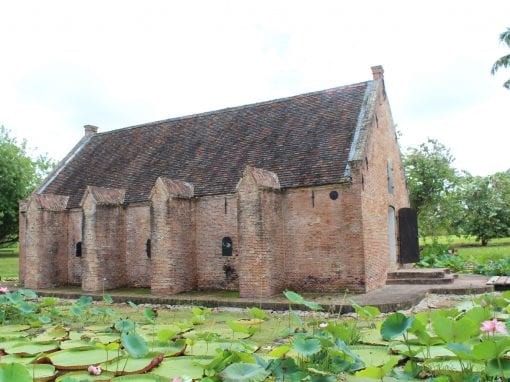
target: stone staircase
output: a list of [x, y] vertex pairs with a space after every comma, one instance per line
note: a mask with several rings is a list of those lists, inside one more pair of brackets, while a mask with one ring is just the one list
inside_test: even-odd
[[457, 276], [451, 273], [448, 268], [431, 268], [429, 269], [401, 269], [388, 273], [388, 277], [386, 283], [387, 285], [404, 284], [451, 284]]

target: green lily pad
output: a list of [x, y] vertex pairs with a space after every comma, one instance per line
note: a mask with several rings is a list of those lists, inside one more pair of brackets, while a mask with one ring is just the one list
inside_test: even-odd
[[221, 338], [226, 340], [237, 339], [243, 339], [247, 338], [251, 336], [249, 333], [233, 332], [232, 329], [225, 325], [221, 325], [217, 324], [218, 325], [211, 325], [206, 328], [201, 328], [190, 331], [182, 335], [187, 338], [196, 338], [197, 334], [202, 333], [208, 332], [212, 332], [218, 334]]
[[106, 381], [110, 380], [115, 376], [111, 373], [103, 371], [100, 376], [96, 376], [90, 375], [89, 371], [74, 371], [76, 372], [71, 372], [58, 377], [54, 382], [61, 382], [65, 377], [73, 378], [81, 382]]
[[351, 345], [349, 347], [352, 352], [360, 356], [360, 357], [367, 366], [382, 366], [389, 361], [396, 356], [389, 354], [387, 347], [376, 346], [360, 345]]
[[80, 350], [96, 348], [95, 343], [90, 341], [80, 340], [69, 340], [61, 342], [60, 346], [61, 350], [72, 349]]
[[[86, 370], [91, 365], [96, 365], [107, 361], [107, 355], [105, 350], [96, 348], [94, 349], [88, 349], [84, 350], [72, 349], [62, 350], [48, 355], [48, 357], [58, 370]], [[117, 351], [108, 353], [108, 359], [113, 359], [117, 358]], [[124, 352], [120, 351], [120, 356], [124, 355]]]
[[186, 349], [186, 345], [184, 340], [179, 340], [174, 342], [173, 341], [165, 344], [157, 343], [154, 345], [149, 344], [148, 346], [150, 351], [153, 352], [161, 353], [165, 355], [165, 357], [170, 357], [179, 355]]
[[[462, 367], [461, 363], [457, 360], [444, 360], [440, 361], [436, 360], [428, 360], [425, 362], [423, 364], [424, 369], [436, 375], [447, 375], [450, 373], [462, 373]], [[483, 364], [479, 363], [471, 363], [473, 373], [478, 373], [482, 372], [485, 368]]]
[[12, 363], [27, 364], [28, 364], [34, 361], [37, 357], [36, 355], [32, 356], [22, 356], [15, 354], [7, 354], [9, 355], [5, 355], [0, 358], [0, 362], [4, 364]]
[[4, 325], [0, 326], [0, 336], [1, 338], [4, 334], [5, 333], [20, 332], [28, 330], [31, 327], [28, 325], [23, 325], [19, 324], [21, 325]]
[[32, 378], [29, 373], [27, 369], [24, 365], [14, 363], [12, 364], [0, 365], [0, 382], [32, 382]]
[[265, 368], [257, 364], [245, 363], [240, 362], [238, 363], [234, 363], [226, 367], [220, 374], [223, 381], [230, 382], [236, 382], [240, 380], [254, 382], [260, 382], [265, 380], [269, 373]]
[[56, 377], [57, 372], [54, 366], [49, 364], [29, 364], [24, 366], [26, 366], [29, 372], [33, 377], [35, 382], [43, 382], [52, 380]]
[[361, 337], [360, 341], [362, 344], [369, 345], [387, 346], [388, 345], [388, 341], [383, 340], [379, 329], [362, 329], [361, 332]]
[[143, 375], [131, 375], [116, 377], [111, 380], [112, 382], [117, 381], [123, 381], [144, 382], [170, 382], [173, 380], [172, 379], [157, 375], [145, 374], [141, 374]]
[[253, 353], [259, 348], [257, 344], [253, 342], [249, 341], [243, 340], [243, 344], [237, 341], [231, 342], [215, 342], [197, 341], [191, 346], [186, 349], [186, 355], [195, 356], [213, 356], [217, 354], [216, 349], [220, 348], [225, 349], [238, 351], [246, 353]]
[[150, 365], [153, 360], [158, 357], [162, 353], [150, 353], [146, 356], [141, 358], [124, 357], [118, 358], [112, 361], [107, 362], [100, 365], [102, 369], [113, 373], [116, 375], [120, 375], [139, 374], [144, 373], [150, 370]]
[[210, 362], [210, 358], [187, 356], [181, 357], [165, 358], [161, 364], [150, 372], [149, 374], [171, 378], [176, 377], [188, 376], [194, 379], [202, 378], [203, 370], [201, 366], [196, 365], [196, 362], [206, 363]]
[[26, 342], [20, 342], [16, 343], [11, 346], [4, 348], [4, 351], [9, 354], [29, 355], [33, 355], [41, 353], [45, 353], [53, 351], [59, 349], [59, 343], [57, 342], [44, 343], [32, 342], [24, 341]]
[[60, 341], [64, 340], [68, 338], [68, 332], [65, 328], [61, 327], [55, 327], [47, 330], [43, 333], [39, 335], [34, 338], [34, 341], [41, 342]]
[[[430, 346], [428, 350], [426, 346], [411, 345], [411, 350], [416, 352], [415, 358], [424, 359], [435, 359], [439, 358], [442, 359], [453, 358], [455, 357], [455, 353], [443, 346]], [[390, 346], [390, 351], [397, 353], [404, 353], [408, 351], [407, 345], [403, 344], [395, 344]]]

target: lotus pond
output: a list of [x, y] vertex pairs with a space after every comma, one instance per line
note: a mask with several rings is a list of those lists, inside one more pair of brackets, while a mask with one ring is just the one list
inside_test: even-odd
[[[510, 292], [473, 297], [454, 309], [440, 309], [409, 315], [399, 312], [383, 315], [375, 307], [354, 305], [356, 315], [346, 316], [321, 313], [320, 306], [291, 291], [283, 292], [289, 301], [288, 312], [273, 314], [254, 308], [233, 312], [218, 311], [200, 307], [174, 310], [137, 306], [133, 303], [113, 304], [111, 297], [105, 294], [102, 302], [93, 302], [91, 297], [83, 296], [75, 301], [39, 297], [28, 289], [0, 294], [0, 382], [51, 381], [69, 382], [88, 381], [251, 381], [325, 381], [375, 379], [388, 381], [399, 379], [408, 380], [431, 379], [443, 381], [503, 381], [510, 377], [510, 338], [508, 334]], [[296, 309], [309, 309], [305, 316]]]

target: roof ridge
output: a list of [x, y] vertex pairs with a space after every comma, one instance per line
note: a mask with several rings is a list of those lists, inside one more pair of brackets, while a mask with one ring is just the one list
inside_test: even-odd
[[205, 112], [189, 114], [184, 116], [174, 117], [141, 124], [129, 126], [122, 128], [114, 129], [94, 134], [94, 136], [109, 134], [132, 129], [153, 126], [163, 123], [185, 120], [200, 117], [204, 117], [216, 114], [235, 111], [249, 108], [259, 106], [284, 102], [291, 100], [323, 93], [334, 90], [339, 90], [350, 87], [355, 87], [371, 83], [374, 80], [369, 80], [352, 84], [344, 85], [321, 90], [308, 92], [292, 96], [263, 101], [231, 107], [224, 108]]

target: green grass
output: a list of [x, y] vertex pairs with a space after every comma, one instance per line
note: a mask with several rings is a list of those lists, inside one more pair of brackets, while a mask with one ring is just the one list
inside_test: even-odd
[[1, 262], [0, 271], [0, 280], [16, 278], [18, 277], [18, 262], [19, 264], [18, 255], [18, 245], [15, 246], [0, 248], [0, 264]]
[[497, 245], [499, 246], [475, 247], [462, 247], [458, 248], [458, 255], [466, 259], [474, 258], [478, 262], [485, 262], [489, 260], [496, 260], [501, 259], [505, 257], [510, 257], [510, 245]]
[[[437, 242], [441, 244], [447, 244], [454, 247], [471, 246], [481, 245], [480, 241], [476, 241], [474, 236], [465, 237], [461, 237], [453, 235], [447, 236], [440, 236], [436, 238]], [[510, 246], [510, 236], [505, 238], [501, 238], [491, 239], [489, 242], [489, 246], [508, 245]], [[432, 237], [421, 238], [420, 236], [419, 243], [421, 247], [426, 244], [430, 244], [434, 241]]]

